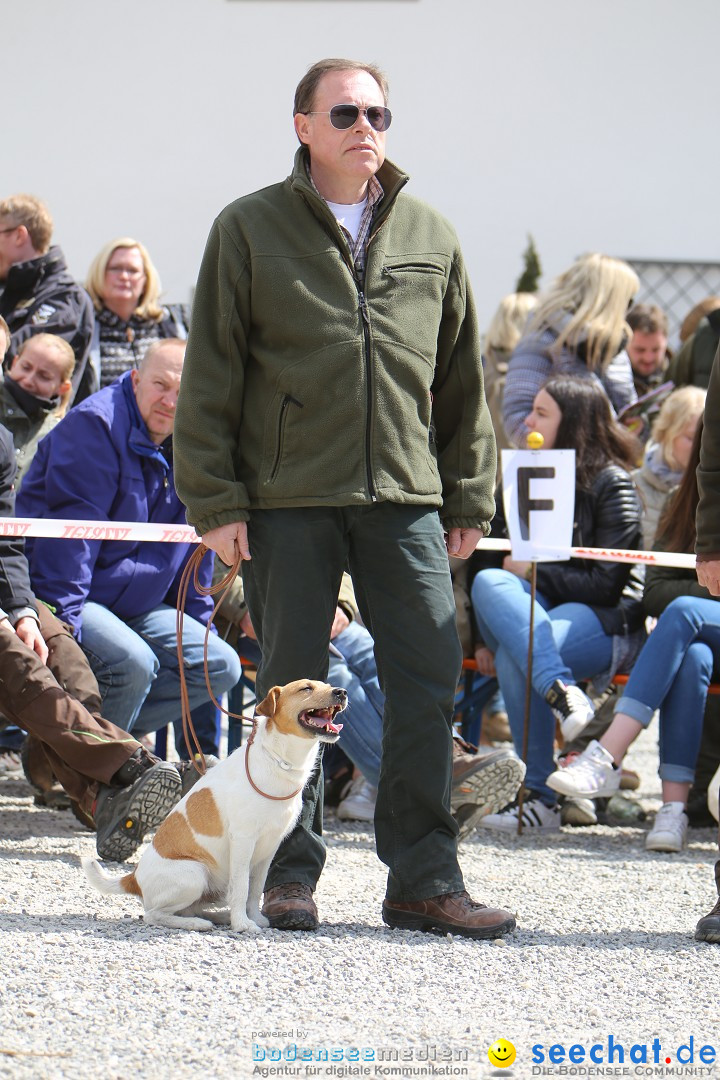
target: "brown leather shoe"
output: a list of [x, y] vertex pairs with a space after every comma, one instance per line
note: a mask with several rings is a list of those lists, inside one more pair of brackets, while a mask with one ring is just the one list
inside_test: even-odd
[[269, 921], [271, 929], [315, 931], [319, 924], [318, 914], [311, 887], [305, 883], [289, 882], [276, 886], [265, 891], [262, 913]]
[[437, 930], [474, 938], [486, 939], [499, 937], [512, 931], [517, 925], [513, 915], [506, 910], [491, 908], [472, 900], [465, 890], [459, 892], [449, 893], [419, 901], [405, 902], [383, 900], [382, 919], [391, 928], [414, 930]]

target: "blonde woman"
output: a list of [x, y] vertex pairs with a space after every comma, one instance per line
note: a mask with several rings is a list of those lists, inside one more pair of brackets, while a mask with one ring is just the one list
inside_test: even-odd
[[686, 386], [672, 392], [665, 400], [655, 420], [642, 466], [632, 473], [643, 507], [642, 521], [643, 549], [650, 550], [655, 542], [660, 515], [668, 495], [680, 482], [689, 461], [696, 430], [704, 409], [706, 392], [696, 386]]
[[490, 411], [498, 448], [509, 448], [511, 444], [505, 432], [502, 419], [502, 404], [506, 375], [511, 354], [520, 340], [530, 313], [537, 305], [537, 296], [531, 293], [511, 293], [502, 299], [492, 319], [485, 336], [483, 350], [483, 359], [486, 397]]
[[126, 371], [136, 367], [153, 341], [164, 338], [187, 338], [188, 316], [184, 305], [162, 306], [159, 301], [161, 285], [157, 271], [144, 245], [133, 238], [123, 236], [106, 244], [92, 262], [86, 283], [95, 311], [95, 328], [81, 387], [75, 400], [79, 401], [93, 391], [109, 385]]
[[503, 404], [503, 420], [508, 437], [515, 445], [524, 446], [527, 433], [523, 421], [531, 410], [535, 396], [550, 376], [558, 374], [593, 375], [600, 380], [616, 412], [636, 400], [630, 361], [624, 349], [632, 334], [625, 318], [639, 286], [637, 275], [625, 262], [602, 254], [593, 253], [581, 257], [552, 283], [547, 292], [541, 296], [523, 337], [513, 353], [508, 367]]
[[[76, 362], [73, 348], [68, 341], [54, 334], [40, 333], [25, 339], [14, 356], [7, 371], [0, 377], [0, 422], [12, 433], [17, 464], [15, 490], [19, 489], [40, 441], [66, 413], [72, 389], [71, 379]], [[6, 322], [0, 316], [0, 361], [6, 350], [10, 337]]]

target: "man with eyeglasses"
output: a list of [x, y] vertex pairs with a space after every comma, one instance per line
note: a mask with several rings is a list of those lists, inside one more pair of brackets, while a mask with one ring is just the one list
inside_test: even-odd
[[[457, 858], [457, 828], [450, 811], [452, 763], [451, 717], [461, 661], [447, 553], [467, 557], [490, 526], [496, 449], [483, 392], [480, 339], [463, 260], [454, 231], [435, 211], [401, 192], [409, 177], [384, 157], [390, 117], [385, 76], [375, 66], [345, 60], [324, 60], [312, 66], [295, 91], [294, 124], [300, 144], [289, 179], [239, 200], [222, 211], [212, 228], [199, 277], [175, 427], [176, 482], [190, 522], [227, 564], [241, 556], [246, 600], [262, 653], [257, 692], [303, 677], [326, 678], [328, 649], [343, 568], [350, 567], [362, 617], [375, 641], [379, 675], [386, 698], [382, 762], [375, 816], [377, 852], [390, 869], [382, 919], [393, 928], [442, 930], [474, 937], [499, 937], [516, 925], [511, 913], [475, 903], [466, 893]], [[313, 894], [325, 860], [318, 773], [307, 783], [299, 823], [281, 845], [267, 876], [263, 911], [273, 929], [312, 930], [319, 924]]]
[[80, 364], [89, 348], [94, 324], [93, 308], [89, 296], [74, 280], [68, 270], [63, 253], [58, 246], [50, 246], [53, 228], [53, 221], [47, 206], [33, 195], [19, 194], [0, 201], [0, 312], [11, 329], [11, 344], [5, 362], [8, 367], [22, 342], [35, 333], [51, 333], [66, 339], [71, 345], [76, 357], [76, 372], [81, 370]]

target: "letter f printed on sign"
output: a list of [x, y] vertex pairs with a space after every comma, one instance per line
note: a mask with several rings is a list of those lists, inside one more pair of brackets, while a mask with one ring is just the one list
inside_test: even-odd
[[530, 494], [530, 484], [532, 479], [553, 479], [557, 473], [554, 467], [532, 466], [520, 466], [517, 471], [518, 497], [518, 512], [522, 539], [526, 541], [530, 540], [529, 516], [532, 511], [554, 511], [554, 499], [531, 499]]

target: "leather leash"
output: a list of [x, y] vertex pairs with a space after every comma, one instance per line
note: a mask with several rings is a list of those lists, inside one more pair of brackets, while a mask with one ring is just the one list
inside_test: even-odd
[[[262, 796], [273, 801], [286, 801], [298, 795], [302, 787], [285, 796], [276, 796], [266, 793], [256, 785], [251, 776], [249, 766], [249, 750], [254, 741], [258, 726], [257, 718], [234, 713], [224, 708], [214, 695], [210, 680], [208, 662], [208, 644], [212, 624], [239, 571], [241, 560], [239, 552], [227, 575], [216, 585], [208, 587], [201, 585], [198, 575], [201, 562], [209, 549], [201, 543], [190, 557], [183, 571], [178, 590], [176, 624], [177, 650], [179, 670], [182, 722], [185, 744], [193, 765], [201, 776], [207, 772], [207, 764], [193, 725], [185, 675], [185, 666], [182, 645], [183, 620], [189, 586], [191, 578], [197, 592], [204, 596], [220, 594], [207, 624], [204, 640], [203, 661], [205, 679], [210, 699], [219, 710], [229, 718], [248, 721], [252, 724], [252, 730], [245, 747], [245, 769], [248, 780], [255, 791]], [[191, 739], [195, 746], [193, 751]]]

